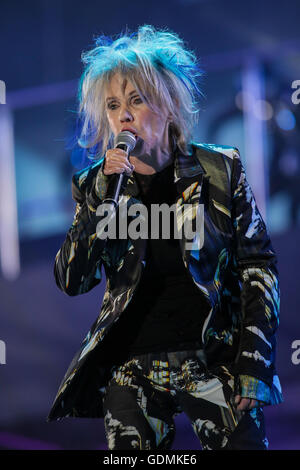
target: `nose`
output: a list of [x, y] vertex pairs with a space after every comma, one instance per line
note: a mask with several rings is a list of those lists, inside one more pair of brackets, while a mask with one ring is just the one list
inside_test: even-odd
[[121, 106], [119, 116], [120, 122], [131, 122], [133, 120], [133, 116], [132, 115], [126, 106]]

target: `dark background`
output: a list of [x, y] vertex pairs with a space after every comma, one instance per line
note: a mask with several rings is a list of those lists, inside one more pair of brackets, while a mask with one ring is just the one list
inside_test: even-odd
[[[72, 357], [99, 311], [103, 294], [103, 285], [82, 296], [69, 298], [57, 289], [53, 276], [54, 258], [72, 221], [74, 205], [71, 198], [70, 185], [72, 173], [88, 164], [83, 155], [70, 145], [74, 130], [77, 84], [82, 71], [80, 56], [83, 51], [92, 47], [94, 38], [99, 34], [114, 35], [127, 28], [133, 31], [141, 24], [150, 24], [176, 31], [196, 53], [205, 72], [202, 85], [204, 95], [200, 120], [194, 134], [197, 140], [240, 147], [243, 159], [246, 152], [244, 135], [245, 117], [238, 102], [244, 75], [250, 64], [256, 63], [266, 99], [272, 108], [272, 116], [265, 121], [263, 143], [266, 147], [266, 220], [279, 261], [281, 289], [281, 325], [279, 329], [277, 366], [286, 402], [278, 406], [265, 408], [266, 426], [271, 449], [300, 449], [299, 365], [292, 363], [292, 342], [300, 339], [298, 307], [300, 296], [298, 277], [300, 228], [300, 194], [299, 105], [292, 103], [292, 82], [300, 79], [299, 1], [172, 0], [162, 1], [112, 1], [28, 0], [22, 1], [0, 1], [0, 79], [6, 83], [6, 104], [0, 104], [0, 111], [9, 110], [13, 120], [14, 172], [20, 268], [9, 274], [3, 265], [0, 271], [0, 339], [6, 344], [6, 363], [0, 365], [0, 449], [106, 449], [102, 420], [68, 419], [58, 422], [46, 423], [46, 418], [62, 377]], [[173, 449], [198, 449], [199, 445], [187, 418], [182, 415], [176, 418], [177, 433]], [[9, 158], [0, 143], [1, 169]], [[5, 218], [2, 214], [1, 222], [2, 240], [7, 232]], [[0, 140], [5, 141], [7, 136], [0, 126]], [[244, 162], [247, 168], [252, 165], [248, 157]], [[253, 176], [248, 180], [255, 185]], [[2, 211], [6, 202], [2, 200]]]

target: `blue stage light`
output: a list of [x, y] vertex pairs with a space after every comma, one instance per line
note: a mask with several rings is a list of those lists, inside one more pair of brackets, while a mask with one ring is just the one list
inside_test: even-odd
[[276, 121], [279, 127], [283, 130], [289, 131], [290, 130], [294, 129], [296, 124], [296, 120], [294, 114], [288, 109], [282, 109], [277, 113], [276, 117]]

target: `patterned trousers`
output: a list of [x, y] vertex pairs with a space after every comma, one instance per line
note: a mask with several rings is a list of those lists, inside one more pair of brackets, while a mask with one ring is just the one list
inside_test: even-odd
[[140, 449], [171, 449], [175, 434], [174, 416], [184, 412], [191, 422], [194, 431], [199, 439], [202, 449], [259, 450], [267, 450], [268, 442], [265, 436], [263, 410], [255, 407], [252, 411], [238, 411], [234, 405], [234, 379], [228, 367], [221, 366], [208, 370], [205, 364], [203, 350], [189, 351], [150, 353], [134, 356], [121, 365], [112, 367], [112, 377], [106, 387], [103, 402], [105, 431], [109, 450]]

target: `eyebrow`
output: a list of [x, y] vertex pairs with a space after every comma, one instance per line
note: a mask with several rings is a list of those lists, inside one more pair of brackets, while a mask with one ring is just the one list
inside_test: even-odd
[[[129, 97], [130, 97], [135, 94], [140, 94], [135, 90], [134, 90], [130, 92], [128, 96]], [[108, 97], [107, 96], [106, 101], [117, 99], [118, 98], [111, 96], [113, 97]]]

